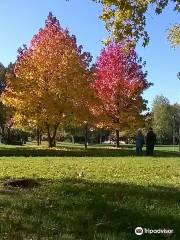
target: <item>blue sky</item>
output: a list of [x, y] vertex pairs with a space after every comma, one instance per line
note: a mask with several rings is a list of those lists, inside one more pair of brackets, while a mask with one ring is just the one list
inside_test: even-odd
[[[62, 26], [68, 28], [72, 34], [76, 35], [79, 44], [83, 45], [85, 50], [91, 52], [95, 60], [100, 51], [103, 46], [101, 41], [106, 38], [107, 34], [103, 24], [98, 17], [101, 11], [101, 6], [92, 2], [91, 0], [71, 0], [67, 2], [64, 0], [34, 0], [26, 1], [26, 5], [24, 0], [0, 0], [0, 27], [1, 31], [0, 44], [0, 62], [7, 66], [9, 62], [15, 61], [17, 54], [17, 49], [24, 44], [28, 44], [39, 28], [44, 26], [44, 22], [50, 10], [59, 19]], [[171, 26], [174, 23], [180, 23], [180, 15], [172, 11], [172, 6], [169, 6], [162, 15], [158, 16], [154, 15], [151, 8], [148, 14], [147, 29], [150, 35], [151, 39], [149, 46], [144, 48], [139, 44], [137, 48], [138, 55], [143, 57], [143, 60], [147, 62], [146, 69], [148, 72], [148, 80], [154, 83], [154, 86], [147, 90], [143, 97], [149, 100], [149, 106], [151, 106], [154, 96], [158, 94], [162, 94], [169, 98], [171, 103], [177, 102], [180, 103], [180, 80], [177, 79], [177, 72], [180, 71], [180, 48], [175, 50], [171, 48], [166, 38], [167, 34], [167, 28]]]

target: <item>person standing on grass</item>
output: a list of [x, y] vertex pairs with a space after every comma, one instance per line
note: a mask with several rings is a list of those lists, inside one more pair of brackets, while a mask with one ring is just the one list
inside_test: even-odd
[[139, 129], [136, 136], [135, 141], [136, 139], [136, 155], [138, 156], [142, 156], [143, 154], [142, 147], [143, 149], [144, 141], [144, 135], [142, 133], [141, 129]]
[[154, 148], [156, 141], [156, 134], [154, 133], [152, 128], [150, 127], [146, 137], [146, 155], [149, 156], [153, 156], [154, 154]]

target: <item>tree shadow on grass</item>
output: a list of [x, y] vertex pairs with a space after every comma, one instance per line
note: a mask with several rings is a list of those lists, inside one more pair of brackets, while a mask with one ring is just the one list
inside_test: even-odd
[[[113, 149], [99, 148], [89, 148], [85, 150], [81, 148], [65, 148], [65, 147], [53, 149], [42, 149], [23, 147], [11, 148], [5, 147], [7, 148], [0, 148], [0, 157], [7, 156], [13, 156], [34, 157], [42, 157], [46, 156], [53, 157], [53, 156], [58, 157], [119, 157], [136, 156], [135, 150], [133, 149], [119, 148], [121, 149], [111, 148]], [[178, 152], [166, 151], [162, 151], [156, 150], [155, 152], [155, 156], [153, 157], [180, 157], [180, 153]], [[144, 157], [145, 155], [145, 150], [144, 152]]]
[[[50, 239], [54, 240], [58, 239], [85, 240], [120, 240], [151, 239], [167, 239], [180, 240], [180, 193], [179, 189], [157, 186], [139, 186], [131, 184], [125, 184], [101, 183], [88, 181], [81, 179], [73, 178], [75, 179], [66, 179], [59, 181], [54, 181], [50, 180], [44, 181], [41, 180], [41, 187], [29, 190], [15, 190], [21, 193], [18, 195], [7, 195], [0, 198], [1, 210], [2, 217], [1, 220], [1, 226], [0, 239], [11, 239], [15, 240], [28, 239]], [[170, 236], [164, 235], [150, 235], [146, 234], [140, 237], [135, 235], [134, 230], [138, 226], [153, 229], [173, 229], [176, 233]], [[5, 236], [9, 238], [2, 238]]]

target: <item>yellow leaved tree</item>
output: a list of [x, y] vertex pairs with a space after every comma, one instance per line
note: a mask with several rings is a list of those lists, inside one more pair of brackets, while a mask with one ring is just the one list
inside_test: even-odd
[[5, 104], [14, 108], [19, 119], [24, 120], [21, 121], [23, 125], [30, 124], [38, 126], [43, 126], [47, 131], [49, 147], [54, 147], [56, 143], [56, 135], [59, 125], [66, 121], [77, 118], [81, 108], [84, 106], [84, 102], [87, 96], [91, 74], [89, 69], [89, 65], [91, 61], [90, 53], [82, 52], [82, 46], [77, 46], [76, 39], [74, 36], [70, 36], [69, 32], [61, 27], [58, 20], [50, 13], [45, 23], [45, 27], [39, 30], [38, 34], [34, 36], [29, 47], [25, 46], [17, 51], [19, 52], [15, 65], [14, 74], [8, 77], [6, 90], [3, 98]]

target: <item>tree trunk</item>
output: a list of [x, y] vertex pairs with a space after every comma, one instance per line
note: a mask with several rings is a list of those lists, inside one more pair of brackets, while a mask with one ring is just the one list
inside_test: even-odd
[[87, 150], [88, 142], [88, 124], [86, 122], [85, 127], [85, 150]]
[[42, 133], [40, 133], [39, 139], [39, 143], [41, 146], [42, 142]]
[[37, 129], [37, 145], [39, 146], [41, 144], [40, 141], [40, 131], [41, 130]]
[[99, 143], [102, 144], [102, 133], [100, 129], [99, 138]]
[[42, 129], [38, 128], [37, 129], [37, 145], [40, 146], [41, 145], [42, 137]]
[[56, 146], [56, 142], [55, 137], [48, 137], [48, 144], [49, 148], [57, 147]]
[[116, 147], [119, 148], [120, 147], [119, 140], [120, 140], [119, 135], [119, 130], [116, 129]]
[[58, 124], [53, 126], [52, 130], [52, 134], [50, 128], [50, 127], [47, 123], [47, 128], [48, 138], [48, 142], [49, 148], [57, 147], [56, 146], [56, 133], [57, 135]]
[[72, 144], [75, 144], [74, 136], [72, 134], [71, 136]]
[[11, 129], [9, 127], [7, 130], [7, 143], [10, 144], [11, 144], [12, 139], [11, 138]]
[[1, 144], [3, 140], [4, 142], [5, 138], [5, 129], [3, 123], [0, 127], [1, 129], [1, 134], [0, 132], [1, 138]]

